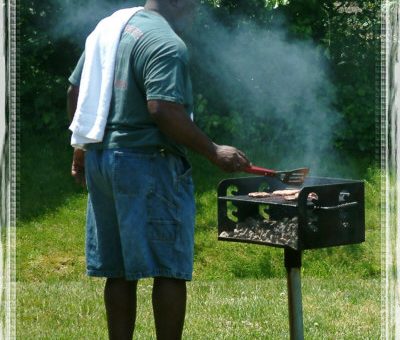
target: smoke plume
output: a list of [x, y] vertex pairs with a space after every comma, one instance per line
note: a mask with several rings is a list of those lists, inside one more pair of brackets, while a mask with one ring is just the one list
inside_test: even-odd
[[[241, 145], [244, 138], [250, 140], [265, 156], [260, 165], [282, 167], [294, 167], [309, 166], [313, 174], [325, 174], [336, 175], [332, 172], [337, 160], [334, 150], [334, 137], [340, 123], [340, 114], [334, 109], [335, 97], [335, 89], [328, 77], [329, 67], [321, 51], [313, 42], [297, 40], [288, 37], [285, 21], [273, 27], [261, 27], [253, 23], [231, 18], [237, 25], [224, 26], [204, 8], [200, 8], [199, 20], [188, 37], [195, 63], [195, 71], [201, 73], [201, 78], [209, 79], [226, 111], [214, 113], [228, 116], [234, 111], [241, 121], [237, 125], [232, 143]], [[114, 10], [125, 7], [143, 5], [145, 1], [121, 1], [115, 4], [93, 0], [80, 1], [53, 0], [60, 3], [62, 10], [61, 19], [53, 29], [55, 36], [74, 37], [83, 48], [84, 39], [100, 19], [111, 14]]]
[[209, 83], [215, 87], [220, 98], [229, 112], [239, 112], [242, 117], [240, 124], [242, 132], [236, 131], [238, 144], [242, 138], [250, 139], [266, 156], [262, 161], [266, 166], [273, 161], [277, 167], [294, 167], [309, 166], [314, 174], [329, 171], [336, 159], [334, 152], [334, 137], [340, 123], [340, 114], [334, 109], [335, 97], [335, 89], [328, 77], [329, 69], [326, 61], [321, 52], [313, 42], [289, 39], [283, 20], [279, 26], [263, 27], [247, 22], [229, 28], [217, 22], [211, 14], [202, 11], [202, 23], [193, 35], [197, 65], [201, 67], [201, 72], [209, 78]]

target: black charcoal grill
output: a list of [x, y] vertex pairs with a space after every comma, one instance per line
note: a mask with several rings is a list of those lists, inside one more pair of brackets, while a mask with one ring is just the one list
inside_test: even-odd
[[[223, 180], [218, 187], [218, 240], [251, 243], [284, 248], [284, 261], [287, 272], [289, 305], [289, 319], [291, 339], [304, 339], [303, 325], [300, 273], [302, 251], [306, 249], [312, 249], [360, 243], [365, 240], [364, 183], [361, 181], [342, 179], [318, 177], [307, 177], [301, 187], [291, 187], [272, 177], [256, 177], [236, 178]], [[269, 192], [294, 188], [300, 190], [297, 199], [290, 198], [289, 200], [282, 196], [271, 196], [263, 198], [248, 197], [250, 192]]]

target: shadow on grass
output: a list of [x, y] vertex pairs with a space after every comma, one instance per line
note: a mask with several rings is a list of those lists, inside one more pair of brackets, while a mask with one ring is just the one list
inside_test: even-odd
[[20, 157], [20, 171], [19, 206], [18, 219], [21, 221], [28, 221], [36, 218], [43, 214], [54, 211], [58, 207], [64, 203], [66, 199], [76, 194], [85, 192], [85, 190], [76, 184], [70, 174], [72, 155], [72, 149], [69, 143], [69, 135], [68, 131], [57, 134], [53, 133], [47, 135], [39, 134], [29, 131], [23, 131], [21, 138]]
[[[254, 256], [246, 261], [240, 262], [242, 261], [232, 262], [231, 265], [231, 270], [235, 278], [244, 279], [249, 278], [264, 279], [273, 278], [277, 278], [282, 277], [284, 272], [283, 253], [283, 249], [280, 254], [279, 250], [275, 249], [264, 248], [264, 254], [258, 254], [258, 256]], [[280, 262], [280, 256], [283, 259]]]

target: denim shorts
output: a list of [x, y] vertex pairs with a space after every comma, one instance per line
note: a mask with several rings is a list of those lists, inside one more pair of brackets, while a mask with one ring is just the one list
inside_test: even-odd
[[86, 253], [87, 275], [92, 276], [133, 280], [148, 277], [167, 277], [188, 280], [192, 280], [193, 262], [195, 205], [190, 165], [185, 158], [157, 150], [143, 151], [123, 149], [88, 150], [85, 157], [86, 179], [89, 193], [86, 228]]

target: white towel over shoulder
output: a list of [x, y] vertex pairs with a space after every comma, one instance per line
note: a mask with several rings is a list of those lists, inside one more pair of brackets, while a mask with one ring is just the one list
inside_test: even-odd
[[69, 128], [72, 132], [71, 145], [75, 147], [83, 147], [84, 144], [101, 142], [103, 140], [104, 132], [110, 107], [113, 86], [116, 54], [121, 34], [122, 31], [131, 17], [144, 7], [135, 7], [120, 10], [100, 21], [93, 32], [88, 36], [85, 46], [85, 60], [81, 77], [77, 107], [73, 120]]

